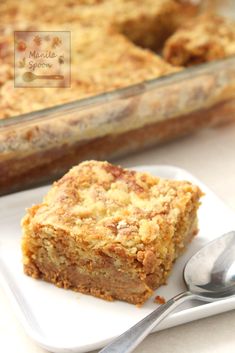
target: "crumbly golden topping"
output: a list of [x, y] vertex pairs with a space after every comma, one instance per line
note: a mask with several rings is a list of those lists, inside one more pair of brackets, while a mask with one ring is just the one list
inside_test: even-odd
[[188, 66], [226, 57], [235, 54], [235, 24], [227, 19], [211, 14], [205, 14], [190, 20], [176, 31], [168, 40], [165, 45], [164, 52], [164, 58], [170, 63], [177, 66]]
[[[183, 6], [175, 0], [149, 0], [142, 2], [138, 0], [96, 0], [91, 1], [77, 0], [47, 1], [49, 0], [31, 1], [8, 0], [0, 2], [1, 21], [0, 26], [0, 119], [13, 116], [80, 99], [165, 75], [179, 70], [168, 64], [153, 52], [144, 48], [157, 47], [168, 32], [170, 33], [175, 28]], [[14, 34], [16, 30], [25, 31], [71, 31], [71, 88], [32, 88], [14, 88]]]
[[128, 255], [134, 255], [138, 252], [139, 257], [142, 249], [163, 239], [165, 235], [169, 238], [169, 234], [173, 237], [176, 226], [186, 209], [189, 211], [198, 204], [201, 193], [199, 188], [186, 181], [173, 181], [161, 179], [145, 173], [128, 170], [111, 164], [107, 162], [87, 161], [71, 169], [66, 175], [53, 185], [41, 204], [34, 206], [28, 210], [28, 216], [33, 227], [39, 227], [61, 229], [69, 235], [78, 239], [89, 247], [97, 249], [119, 244]]

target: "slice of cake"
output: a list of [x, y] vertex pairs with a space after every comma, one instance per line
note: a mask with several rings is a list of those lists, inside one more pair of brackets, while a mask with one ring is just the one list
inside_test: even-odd
[[186, 181], [174, 181], [161, 179], [145, 173], [128, 170], [111, 164], [107, 162], [87, 161], [71, 169], [66, 175], [53, 185], [41, 204], [31, 207], [22, 221], [23, 231], [22, 245], [24, 269], [25, 273], [35, 278], [40, 278], [53, 283], [60, 287], [68, 288], [109, 300], [118, 299], [137, 304], [142, 304], [152, 293], [154, 289], [165, 283], [174, 261], [197, 232], [197, 211], [199, 204], [199, 199], [202, 194], [199, 188]]

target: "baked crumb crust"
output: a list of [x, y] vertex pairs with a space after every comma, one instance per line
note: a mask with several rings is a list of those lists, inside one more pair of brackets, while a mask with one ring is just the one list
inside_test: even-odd
[[211, 14], [205, 14], [189, 20], [184, 24], [166, 41], [163, 52], [163, 55], [166, 61], [175, 66], [188, 66], [195, 65], [227, 57], [235, 54], [235, 26], [234, 22], [217, 15]]
[[70, 288], [110, 300], [119, 299], [136, 304], [141, 304], [151, 295], [153, 290], [165, 282], [175, 260], [197, 231], [196, 215], [199, 204], [199, 199], [202, 194], [199, 188], [186, 181], [172, 181], [160, 179], [145, 173], [131, 171], [111, 164], [107, 162], [87, 161], [71, 169], [66, 175], [53, 185], [41, 204], [36, 205], [29, 209], [22, 222], [23, 230], [22, 246], [24, 269], [25, 273], [36, 278], [41, 278], [66, 288]]
[[[62, 0], [59, 4], [54, 0], [28, 1], [8, 0], [0, 3], [1, 22], [0, 27], [0, 46], [1, 50], [0, 59], [0, 118], [5, 118], [34, 111], [99, 94], [169, 74], [181, 70], [168, 64], [150, 49], [156, 49], [161, 46], [163, 41], [178, 26], [182, 16], [182, 10], [184, 7], [184, 17], [190, 17], [196, 11], [194, 6], [186, 6], [175, 0], [148, 0], [142, 3], [137, 0], [128, 1], [122, 0], [99, 0], [95, 1], [73, 0]], [[71, 31], [71, 88], [64, 89], [60, 88], [44, 87], [31, 89], [14, 87], [14, 45], [13, 40], [15, 31], [59, 31]], [[35, 13], [43, 13], [43, 16], [35, 16]]]

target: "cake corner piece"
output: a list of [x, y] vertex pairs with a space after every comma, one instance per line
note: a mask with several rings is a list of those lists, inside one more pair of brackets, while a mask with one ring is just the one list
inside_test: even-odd
[[186, 181], [167, 180], [151, 176], [150, 174], [124, 169], [106, 162], [86, 161], [73, 168], [58, 181], [54, 183], [41, 204], [35, 205], [29, 209], [22, 221], [23, 235], [22, 241], [23, 263], [25, 273], [35, 278], [40, 278], [64, 288], [68, 288], [108, 300], [118, 299], [139, 305], [143, 304], [160, 285], [165, 283], [174, 262], [197, 232], [197, 211], [202, 193], [198, 187]]

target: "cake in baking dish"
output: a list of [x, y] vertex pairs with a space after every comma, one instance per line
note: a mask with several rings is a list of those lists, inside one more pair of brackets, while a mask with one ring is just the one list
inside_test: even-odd
[[[5, 118], [73, 101], [134, 84], [173, 73], [179, 70], [166, 62], [155, 52], [161, 47], [165, 39], [178, 27], [181, 22], [195, 13], [196, 7], [192, 5], [186, 5], [176, 0], [149, 0], [145, 1], [133, 0], [63, 0], [59, 2], [55, 0], [28, 1], [7, 0], [0, 3], [1, 22], [0, 29], [0, 118]], [[14, 87], [14, 31], [71, 31], [71, 87], [64, 89], [60, 88], [44, 87], [31, 89]], [[37, 14], [44, 14], [38, 17]]]
[[30, 208], [22, 221], [23, 233], [22, 245], [24, 270], [27, 275], [54, 283], [59, 287], [70, 288], [77, 291], [109, 300], [119, 299], [134, 304], [143, 304], [151, 295], [156, 288], [165, 283], [174, 262], [197, 232], [197, 211], [202, 193], [198, 187], [186, 181], [164, 180], [146, 173], [124, 169], [106, 162], [86, 161], [74, 167], [63, 177], [59, 181], [55, 182], [41, 203]]
[[[234, 23], [229, 23], [221, 17], [210, 15], [204, 15], [198, 17], [198, 6], [194, 5], [190, 1], [170, 0], [63, 0], [59, 2], [55, 0], [28, 1], [8, 0], [0, 2], [1, 21], [0, 26], [0, 119], [26, 113], [92, 96], [174, 73], [187, 66], [234, 54]], [[35, 88], [31, 89], [14, 87], [14, 31], [71, 31], [71, 87], [66, 89], [47, 87]], [[164, 46], [164, 57], [161, 57], [161, 50]]]

